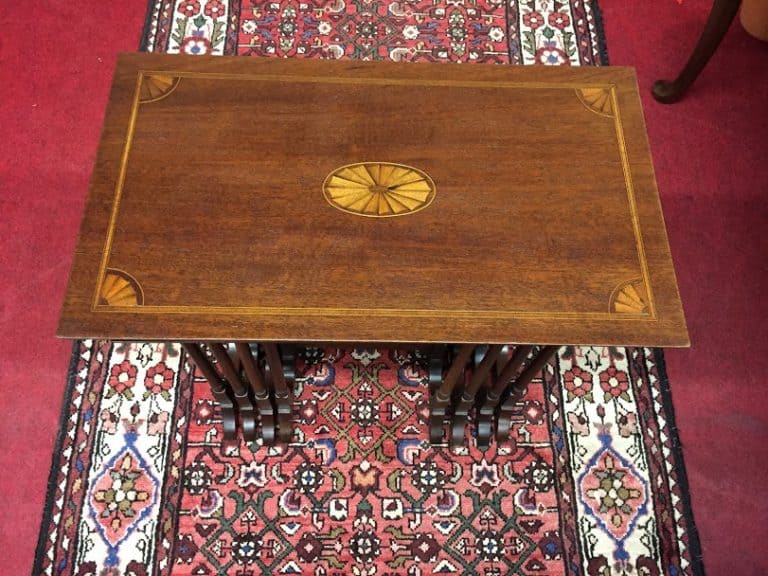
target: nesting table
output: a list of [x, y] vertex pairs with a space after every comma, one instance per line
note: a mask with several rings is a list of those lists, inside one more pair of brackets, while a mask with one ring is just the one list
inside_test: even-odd
[[226, 438], [235, 436], [239, 422], [246, 439], [255, 438], [257, 412], [266, 442], [291, 439], [291, 385], [296, 344], [423, 346], [430, 358], [431, 406], [430, 440], [442, 442], [447, 420], [452, 442], [461, 442], [470, 412], [476, 414], [481, 445], [508, 432], [508, 416], [517, 396], [562, 344], [688, 346], [688, 338], [652, 166], [634, 71], [627, 68], [561, 68], [380, 63], [128, 54], [119, 58], [58, 333], [61, 337], [178, 341], [209, 381], [221, 408]]

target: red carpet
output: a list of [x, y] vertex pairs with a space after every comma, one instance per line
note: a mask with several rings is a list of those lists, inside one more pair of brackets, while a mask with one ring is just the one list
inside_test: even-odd
[[[761, 496], [767, 484], [759, 466], [768, 458], [768, 404], [757, 385], [767, 369], [765, 307], [757, 288], [765, 278], [765, 241], [759, 234], [766, 217], [764, 196], [768, 172], [764, 150], [768, 135], [767, 46], [749, 38], [736, 24], [687, 99], [676, 106], [663, 107], [646, 98], [648, 128], [694, 347], [689, 351], [670, 351], [667, 358], [705, 560], [710, 573], [763, 574], [768, 568], [762, 549], [768, 505]], [[137, 48], [145, 4], [134, 0], [124, 3], [16, 4], [6, 7], [6, 32], [0, 44], [3, 106], [0, 110], [0, 178], [3, 250], [1, 254], [3, 331], [0, 342], [1, 405], [5, 416], [0, 427], [2, 477], [0, 487], [7, 503], [0, 516], [0, 547], [5, 551], [4, 571], [10, 574], [30, 572], [70, 346], [52, 339], [87, 185], [115, 52]], [[708, 6], [706, 2], [661, 0], [650, 5], [603, 0], [603, 6], [611, 63], [636, 65], [645, 93], [656, 76], [675, 74], [699, 34]]]
[[707, 2], [658, 1], [651, 4], [605, 0], [603, 4], [611, 64], [636, 66], [643, 92], [649, 136], [672, 249], [693, 347], [688, 350], [670, 351], [666, 355], [679, 428], [691, 486], [693, 507], [702, 542], [705, 567], [710, 574], [765, 574], [768, 570], [764, 544], [768, 531], [768, 501], [757, 496], [766, 490], [765, 463], [768, 459], [768, 406], [763, 375], [768, 368], [768, 328], [764, 320], [768, 307], [760, 296], [766, 284], [768, 245], [764, 231], [768, 217], [766, 198], [768, 175], [768, 45], [748, 36], [737, 21], [685, 100], [669, 107], [655, 103], [647, 92], [656, 78], [674, 76], [684, 62], [706, 16]]

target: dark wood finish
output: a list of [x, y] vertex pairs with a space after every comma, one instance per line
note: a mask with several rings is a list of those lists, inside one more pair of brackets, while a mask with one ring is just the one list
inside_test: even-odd
[[[656, 81], [652, 88], [652, 95], [659, 102], [668, 104], [677, 102], [682, 98], [699, 75], [714, 53], [727, 32], [741, 4], [741, 0], [714, 0], [712, 8], [701, 36], [688, 61], [677, 77], [673, 81], [663, 80]], [[678, 44], [672, 43], [669, 48], [678, 48]]]
[[183, 347], [189, 357], [209, 382], [213, 396], [220, 406], [221, 415], [224, 440], [232, 440], [236, 438], [237, 428], [237, 421], [233, 402], [230, 396], [231, 391], [227, 387], [226, 383], [219, 375], [198, 344], [190, 342], [184, 342]]
[[521, 345], [516, 348], [511, 357], [503, 366], [485, 397], [476, 408], [477, 434], [477, 443], [480, 448], [488, 448], [492, 434], [492, 429], [498, 407], [505, 390], [527, 358], [533, 347], [528, 345]]
[[244, 386], [239, 373], [233, 361], [224, 345], [220, 343], [210, 343], [209, 346], [220, 367], [223, 374], [233, 391], [233, 396], [237, 409], [241, 425], [243, 432], [243, 436], [246, 441], [256, 441], [256, 413], [255, 408], [249, 396], [248, 389]]
[[271, 400], [265, 379], [254, 357], [249, 344], [244, 342], [236, 342], [235, 345], [238, 355], [250, 384], [252, 393], [260, 416], [262, 438], [267, 445], [275, 444], [276, 434], [275, 410]]
[[273, 388], [277, 422], [278, 437], [281, 442], [290, 442], [293, 436], [290, 390], [286, 381], [286, 376], [292, 380], [294, 375], [291, 363], [284, 361], [277, 346], [273, 343], [263, 343], [266, 360], [266, 364], [269, 368], [269, 379]]
[[428, 347], [428, 384], [430, 392], [437, 389], [442, 384], [445, 359], [447, 352], [447, 345], [439, 344], [434, 344]]
[[285, 385], [287, 392], [279, 401], [276, 393], [276, 408], [279, 414], [281, 410], [287, 414], [287, 418], [285, 418], [287, 425], [285, 429], [281, 434], [280, 439], [285, 442], [290, 441], [293, 437], [293, 415], [291, 405], [291, 394], [294, 389], [296, 374], [297, 344], [285, 342], [279, 345], [278, 350], [280, 355]]
[[[60, 336], [200, 341], [494, 343], [684, 346], [689, 344], [653, 173], [634, 71], [624, 68], [485, 67], [129, 54], [119, 59], [73, 268], [58, 332]], [[325, 199], [324, 178], [344, 165], [370, 161], [410, 165], [432, 180], [431, 196], [418, 209], [396, 217], [366, 217], [344, 211]], [[187, 149], [207, 151], [190, 165]]]
[[558, 346], [543, 346], [535, 355], [529, 364], [515, 381], [511, 385], [508, 390], [508, 395], [498, 408], [496, 424], [496, 436], [497, 442], [503, 442], [508, 438], [512, 420], [516, 404], [526, 387], [535, 376], [540, 373], [549, 362], [559, 348]]
[[235, 347], [239, 358], [242, 364], [250, 385], [255, 397], [267, 397], [269, 393], [266, 384], [264, 377], [261, 372], [255, 359], [249, 344], [245, 342], [236, 342]]
[[429, 425], [430, 443], [437, 444], [443, 442], [444, 423], [449, 413], [449, 408], [455, 387], [464, 373], [467, 364], [475, 348], [473, 344], [464, 344], [459, 347], [449, 366], [448, 371], [438, 387], [431, 395]]
[[490, 345], [482, 360], [475, 369], [472, 374], [469, 383], [456, 403], [453, 413], [451, 424], [451, 445], [456, 446], [463, 445], [466, 427], [469, 421], [469, 412], [473, 405], [478, 391], [483, 384], [487, 380], [497, 361], [502, 351], [503, 345]]

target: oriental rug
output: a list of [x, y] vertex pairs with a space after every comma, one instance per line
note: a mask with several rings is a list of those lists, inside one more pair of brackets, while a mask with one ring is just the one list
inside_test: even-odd
[[420, 574], [699, 574], [696, 538], [685, 490], [685, 474], [675, 434], [662, 354], [656, 350], [564, 347], [521, 398], [510, 439], [481, 452], [470, 436], [464, 448], [431, 447], [427, 442], [428, 386], [426, 359], [416, 351], [306, 348], [298, 358], [294, 408], [296, 433], [290, 445], [272, 448], [240, 442], [222, 444], [220, 420], [206, 380], [190, 371], [179, 345], [84, 341], [75, 346], [59, 443], [56, 451], [35, 573], [84, 575], [209, 574], [415, 575]]

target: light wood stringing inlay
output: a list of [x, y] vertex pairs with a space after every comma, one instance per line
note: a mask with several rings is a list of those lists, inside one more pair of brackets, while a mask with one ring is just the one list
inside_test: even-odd
[[[635, 203], [632, 180], [628, 162], [621, 118], [618, 107], [615, 85], [609, 84], [578, 86], [569, 83], [523, 82], [424, 81], [384, 78], [367, 78], [363, 79], [326, 77], [256, 75], [175, 71], [169, 73], [144, 70], [138, 73], [138, 85], [121, 167], [124, 171], [131, 145], [133, 128], [140, 104], [161, 100], [176, 89], [182, 78], [206, 78], [292, 82], [395, 85], [400, 84], [417, 84], [434, 86], [477, 87], [491, 87], [513, 89], [529, 89], [556, 88], [573, 90], [585, 107], [597, 114], [614, 120], [637, 247], [643, 278], [631, 282], [643, 295], [645, 307], [642, 311], [623, 310], [619, 317], [652, 320], [656, 318], [654, 303], [647, 284], [648, 271]], [[203, 310], [213, 313], [267, 315], [278, 313], [288, 315], [310, 315], [330, 313], [355, 316], [363, 314], [377, 316], [428, 316], [454, 318], [469, 316], [480, 318], [563, 318], [616, 318], [615, 297], [622, 285], [610, 295], [610, 308], [607, 313], [587, 312], [501, 310], [444, 310], [314, 308], [310, 307], [292, 308], [263, 306], [206, 307], [182, 306], [142, 306], [134, 311], [145, 313], [196, 313]], [[106, 267], [109, 259], [113, 231], [120, 202], [122, 183], [121, 178], [116, 187], [115, 202], [102, 258], [102, 280], [112, 269]], [[105, 305], [98, 292], [91, 311], [120, 312], [121, 305]], [[149, 97], [146, 86], [156, 84], [157, 77], [161, 79], [159, 84], [163, 92], [155, 97]], [[434, 198], [434, 183], [428, 175], [422, 173], [433, 184], [433, 197], [419, 209], [426, 207]], [[375, 163], [360, 163], [343, 167], [339, 169]], [[378, 214], [359, 213], [378, 218]], [[333, 204], [326, 194], [326, 200]]]

